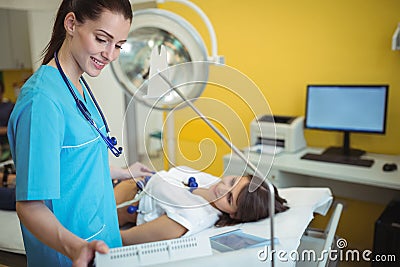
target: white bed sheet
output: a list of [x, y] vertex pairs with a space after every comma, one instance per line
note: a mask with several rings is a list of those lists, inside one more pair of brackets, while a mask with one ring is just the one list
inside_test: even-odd
[[[274, 217], [274, 236], [279, 239], [279, 243], [275, 247], [275, 267], [291, 266], [295, 266], [296, 262], [294, 259], [296, 255], [294, 254], [299, 246], [301, 237], [309, 224], [314, 217], [314, 212], [325, 216], [333, 202], [333, 198], [329, 188], [309, 188], [296, 187], [290, 188], [279, 189], [279, 194], [283, 197], [288, 200], [289, 210], [279, 214]], [[231, 267], [238, 266], [270, 266], [271, 256], [264, 261], [259, 260], [258, 256], [260, 249], [265, 251], [265, 247], [257, 247], [259, 248], [245, 249], [230, 252], [220, 253], [214, 250], [212, 256], [175, 262], [159, 265], [160, 266], [203, 266], [227, 266]], [[245, 232], [263, 237], [270, 238], [270, 219], [265, 219], [260, 221], [252, 223], [247, 223], [229, 227], [217, 228], [212, 228], [200, 233], [209, 236], [213, 236], [220, 233], [235, 229], [241, 229]], [[271, 255], [270, 247], [267, 253]], [[265, 253], [260, 256], [266, 258]], [[278, 252], [281, 253], [277, 258]]]
[[10, 252], [21, 254], [25, 254], [24, 244], [23, 243], [22, 234], [18, 217], [15, 211], [10, 211], [0, 210], [0, 250]]
[[[307, 188], [296, 187], [290, 188], [279, 189], [279, 194], [283, 197], [288, 200], [289, 211], [275, 215], [274, 222], [275, 237], [279, 238], [279, 243], [275, 247], [276, 252], [286, 253], [286, 256], [281, 255], [279, 260], [275, 256], [275, 266], [295, 266], [295, 261], [293, 261], [290, 253], [297, 250], [302, 235], [314, 216], [314, 213], [325, 215], [331, 206], [333, 199], [331, 192], [329, 188]], [[259, 250], [264, 247], [257, 247], [259, 248], [247, 249], [224, 253], [214, 251], [212, 256], [170, 263], [170, 266], [198, 266], [212, 266], [216, 265], [221, 266], [255, 266], [260, 265], [265, 266], [269, 264], [258, 259]], [[22, 254], [26, 254], [25, 253], [19, 222], [16, 212], [0, 210], [0, 250]], [[240, 228], [245, 232], [263, 237], [270, 238], [270, 222], [268, 218], [260, 221], [252, 223], [247, 223], [228, 227], [207, 229], [199, 234], [210, 236]], [[266, 262], [270, 261], [271, 256], [267, 258]], [[271, 255], [270, 250], [267, 255]]]

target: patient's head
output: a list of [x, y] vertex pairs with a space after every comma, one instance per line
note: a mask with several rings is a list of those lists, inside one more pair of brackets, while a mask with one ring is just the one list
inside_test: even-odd
[[[270, 216], [269, 203], [269, 190], [267, 185], [260, 178], [247, 175], [249, 176], [226, 176], [218, 183], [209, 189], [218, 197], [212, 204], [223, 213], [215, 225], [218, 226], [223, 226], [232, 225], [245, 222], [251, 222], [266, 218]], [[275, 213], [283, 212], [289, 208], [285, 204], [287, 201], [279, 196], [277, 189], [274, 186], [275, 200]], [[260, 184], [254, 192], [249, 192], [250, 182]]]

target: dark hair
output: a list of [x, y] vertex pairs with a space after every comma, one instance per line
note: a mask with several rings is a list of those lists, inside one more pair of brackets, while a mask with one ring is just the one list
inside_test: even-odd
[[66, 32], [64, 26], [64, 19], [69, 12], [73, 12], [75, 15], [78, 22], [83, 23], [87, 20], [97, 20], [105, 9], [115, 13], [122, 14], [125, 19], [132, 21], [132, 9], [129, 0], [63, 0], [58, 10], [53, 28], [51, 39], [41, 54], [43, 59], [42, 64], [47, 64], [53, 57], [54, 53], [60, 49], [66, 37]]
[[[239, 223], [252, 222], [269, 217], [270, 215], [268, 202], [269, 198], [269, 190], [267, 185], [263, 181], [261, 184], [255, 191], [251, 192], [249, 191], [250, 183], [251, 179], [258, 179], [261, 183], [261, 179], [255, 176], [246, 175], [242, 178], [249, 179], [249, 183], [242, 189], [238, 196], [237, 201], [237, 211], [233, 219], [228, 213], [223, 213], [218, 220], [215, 225], [219, 227], [238, 224]], [[288, 202], [278, 195], [277, 187], [273, 186], [275, 195], [275, 214], [285, 211], [290, 208], [284, 204]]]

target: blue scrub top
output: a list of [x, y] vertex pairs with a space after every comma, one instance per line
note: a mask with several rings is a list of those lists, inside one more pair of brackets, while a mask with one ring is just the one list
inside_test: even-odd
[[[11, 149], [16, 168], [17, 177], [16, 196], [17, 201], [32, 200], [45, 200], [46, 205], [54, 214], [63, 226], [76, 235], [88, 241], [95, 240], [104, 240], [109, 247], [117, 247], [122, 245], [119, 229], [111, 177], [110, 176], [107, 146], [94, 128], [83, 116], [77, 107], [73, 98], [57, 69], [51, 66], [42, 65], [32, 76], [22, 88], [17, 102], [10, 118], [8, 132]], [[28, 262], [28, 266], [71, 266], [71, 261], [66, 257], [45, 245], [35, 238], [25, 227], [21, 225]], [[77, 95], [85, 104], [97, 126], [105, 133], [104, 124], [96, 108], [89, 95], [85, 91], [85, 100], [74, 87]]]

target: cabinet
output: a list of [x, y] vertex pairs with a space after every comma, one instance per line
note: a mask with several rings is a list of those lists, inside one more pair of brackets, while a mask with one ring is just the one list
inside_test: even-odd
[[31, 60], [30, 43], [28, 23], [28, 16], [27, 11], [6, 9], [0, 9], [0, 34], [1, 38], [0, 45], [0, 70], [13, 69], [30, 69], [32, 66]]
[[[335, 196], [377, 203], [386, 204], [392, 199], [400, 197], [400, 177], [399, 170], [390, 172], [383, 171], [382, 166], [386, 163], [395, 163], [400, 167], [400, 155], [367, 154], [363, 157], [375, 160], [371, 167], [363, 167], [348, 165], [313, 161], [300, 159], [306, 153], [322, 153], [322, 148], [307, 148], [295, 153], [281, 153], [274, 157], [266, 154], [250, 153], [246, 156], [258, 169], [263, 174], [278, 188], [302, 186], [323, 187], [330, 187]], [[246, 167], [244, 162], [237, 156], [232, 154], [228, 154], [223, 156], [224, 168], [224, 175], [240, 175], [247, 172], [251, 173], [250, 169]]]

